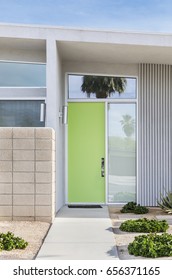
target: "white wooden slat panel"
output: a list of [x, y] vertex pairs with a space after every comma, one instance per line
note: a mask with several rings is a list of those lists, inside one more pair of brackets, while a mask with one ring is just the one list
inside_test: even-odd
[[157, 205], [157, 199], [160, 199], [160, 194], [164, 192], [164, 188], [168, 191], [172, 189], [171, 170], [172, 165], [171, 160], [172, 131], [171, 122], [171, 106], [172, 100], [171, 95], [172, 91], [171, 89], [172, 67], [169, 65], [141, 64], [139, 72], [139, 121], [138, 119], [139, 127], [139, 152], [138, 169], [139, 171], [138, 176], [139, 180], [138, 191], [138, 203], [149, 206], [153, 206]]

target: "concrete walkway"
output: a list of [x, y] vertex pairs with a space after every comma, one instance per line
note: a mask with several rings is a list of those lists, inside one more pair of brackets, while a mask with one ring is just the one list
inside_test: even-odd
[[38, 260], [48, 260], [52, 259], [57, 260], [109, 260], [118, 259], [117, 249], [116, 249], [114, 236], [112, 230], [112, 226], [107, 207], [90, 209], [90, 208], [85, 209], [81, 208], [69, 208], [65, 205], [58, 213], [38, 254], [36, 258]]

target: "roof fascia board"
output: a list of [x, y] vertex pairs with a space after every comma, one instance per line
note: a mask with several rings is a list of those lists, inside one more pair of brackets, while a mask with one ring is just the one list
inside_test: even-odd
[[14, 25], [12, 24], [8, 25], [4, 24], [0, 24], [0, 37], [9, 38], [15, 38], [38, 39], [52, 39], [56, 41], [65, 41], [98, 43], [114, 44], [135, 45], [147, 46], [151, 46], [172, 47], [172, 34], [162, 34], [144, 33], [132, 32], [112, 31], [108, 31], [79, 29], [59, 27], [33, 26], [35, 25]]

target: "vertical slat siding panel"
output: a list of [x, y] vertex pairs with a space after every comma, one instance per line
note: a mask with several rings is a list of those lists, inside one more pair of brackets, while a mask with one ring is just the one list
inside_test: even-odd
[[[169, 129], [170, 127], [169, 132], [169, 144], [168, 142], [169, 146], [169, 189], [167, 190], [172, 191], [172, 184], [171, 186], [172, 180], [172, 176], [171, 172], [172, 168], [172, 151], [171, 147], [172, 135], [172, 124], [171, 120], [172, 108], [172, 100], [171, 95], [170, 93], [169, 96], [169, 100], [168, 98], [169, 104]], [[169, 81], [169, 92], [171, 93], [172, 91], [172, 81], [171, 68], [170, 66]]]
[[[171, 188], [171, 184], [172, 180], [171, 171], [172, 164], [171, 163], [171, 142], [172, 136], [171, 138], [172, 129], [169, 129], [168, 134], [169, 132], [168, 146], [169, 162], [169, 185], [168, 183], [169, 188]], [[170, 93], [168, 97], [168, 102], [169, 106], [168, 109], [169, 109], [169, 113], [168, 118], [169, 128], [171, 128], [171, 102], [172, 100], [171, 95]], [[171, 69], [169, 69], [169, 92], [171, 93], [171, 78], [172, 78], [170, 74]]]
[[171, 148], [172, 131], [171, 122], [171, 108], [172, 104], [171, 93], [171, 81], [172, 77], [171, 73], [172, 69], [170, 65], [141, 64], [139, 68], [139, 121], [138, 119], [139, 127], [139, 146], [138, 153], [139, 151], [138, 170], [139, 181], [138, 192], [138, 203], [149, 206], [155, 206], [160, 198], [160, 194], [164, 193], [164, 189], [170, 192], [172, 187], [171, 174], [171, 159], [172, 161]]
[[[146, 66], [146, 103], [145, 101], [146, 105], [145, 107], [146, 116], [145, 131], [147, 128], [148, 132], [149, 133], [145, 133], [145, 139], [146, 137], [145, 146], [145, 155], [148, 160], [147, 163], [145, 162], [147, 178], [146, 176], [146, 183], [148, 187], [147, 193], [148, 192], [149, 194], [150, 190], [150, 163], [149, 158], [150, 154], [149, 152], [150, 144], [149, 140], [150, 130], [150, 113], [149, 115], [150, 109], [150, 105], [149, 107], [150, 101], [150, 97], [148, 93], [149, 93], [150, 89], [149, 87], [150, 83], [149, 84], [150, 78], [150, 74], [151, 72], [149, 68], [150, 68], [148, 64]], [[147, 196], [147, 194], [144, 195]]]
[[[155, 147], [154, 143], [155, 139], [154, 134], [155, 124], [154, 124], [155, 106], [154, 102], [155, 88], [155, 84], [150, 82], [150, 89], [151, 88], [150, 92], [152, 92], [152, 95], [148, 98], [150, 98], [151, 102], [150, 106], [151, 110], [150, 127], [151, 125], [150, 134], [150, 156], [151, 166], [151, 170], [150, 174], [152, 174], [154, 169], [155, 164], [155, 160], [154, 156], [155, 154], [154, 147]], [[152, 80], [153, 82], [155, 79], [155, 72], [154, 65], [151, 65], [151, 77], [150, 81]], [[154, 186], [154, 181], [155, 181], [153, 176], [150, 176], [150, 188], [153, 184]], [[156, 194], [156, 190], [154, 189], [151, 190], [152, 194], [152, 196], [153, 198]], [[151, 160], [152, 158], [152, 162]]]
[[139, 81], [138, 90], [139, 94], [138, 98], [139, 99], [138, 118], [138, 160], [138, 177], [137, 196], [137, 201], [140, 202], [140, 198], [143, 197], [144, 193], [143, 188], [144, 184], [143, 180], [144, 176], [142, 176], [143, 174], [144, 163], [143, 160], [141, 160], [143, 156], [143, 145], [142, 136], [144, 135], [143, 122], [143, 94], [141, 94], [139, 93], [143, 92], [143, 74], [144, 70], [143, 69], [144, 65], [140, 63], [139, 68]]
[[[170, 94], [166, 94], [166, 127], [166, 155], [167, 161], [166, 165], [167, 169], [166, 177], [167, 175], [166, 182], [166, 186], [164, 187], [170, 187], [171, 179], [171, 168], [170, 151], [170, 145], [171, 147], [170, 138], [170, 125], [171, 127], [170, 120], [171, 116], [170, 115]], [[169, 65], [167, 69], [166, 82], [166, 92], [169, 92], [170, 90], [170, 67]], [[169, 126], [169, 130], [168, 128]]]

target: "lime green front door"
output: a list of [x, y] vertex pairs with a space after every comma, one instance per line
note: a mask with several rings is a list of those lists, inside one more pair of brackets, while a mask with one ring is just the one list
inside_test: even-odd
[[78, 103], [73, 102], [68, 104], [68, 203], [105, 203], [105, 178], [103, 170], [105, 151], [105, 103]]

